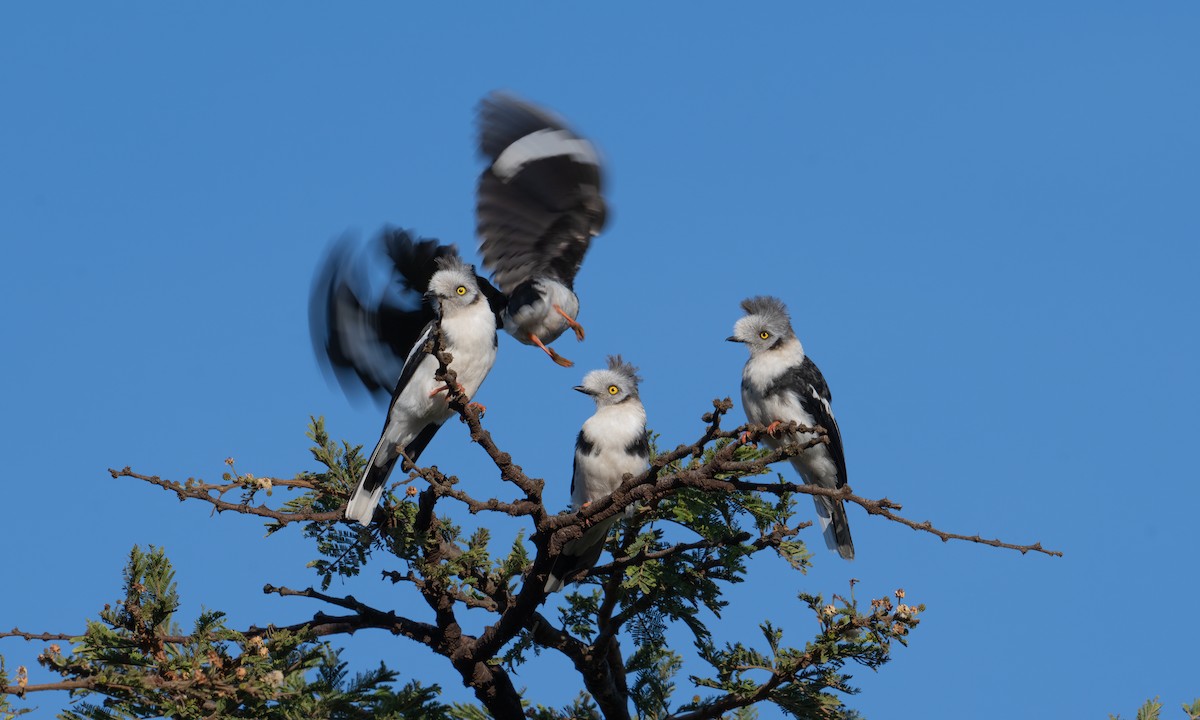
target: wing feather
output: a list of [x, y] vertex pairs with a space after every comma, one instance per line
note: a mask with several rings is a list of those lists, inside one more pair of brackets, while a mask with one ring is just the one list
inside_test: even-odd
[[[415, 348], [435, 317], [433, 306], [423, 297], [440, 257], [458, 254], [454, 245], [440, 245], [437, 240], [417, 238], [408, 231], [386, 227], [362, 248], [351, 236], [344, 236], [330, 248], [314, 279], [309, 308], [310, 332], [318, 360], [326, 371], [334, 375], [344, 392], [352, 396], [362, 391], [381, 402], [392, 396]], [[382, 293], [373, 290], [370, 276], [381, 269], [388, 273], [388, 283]]]
[[602, 230], [607, 213], [602, 194], [602, 172], [598, 154], [590, 142], [574, 134], [558, 116], [509, 95], [494, 92], [482, 101], [478, 118], [480, 150], [489, 163], [479, 179], [476, 210], [477, 226], [483, 263], [493, 274], [501, 290], [508, 293], [532, 277], [551, 276], [570, 288], [593, 238]]
[[846, 466], [841, 434], [831, 408], [831, 393], [821, 372], [814, 362], [806, 356], [801, 364], [783, 375], [777, 382], [775, 387], [768, 390], [768, 394], [782, 390], [792, 393], [804, 411], [813, 418], [815, 423], [826, 429], [829, 439], [827, 449], [837, 468], [839, 488], [847, 483]]

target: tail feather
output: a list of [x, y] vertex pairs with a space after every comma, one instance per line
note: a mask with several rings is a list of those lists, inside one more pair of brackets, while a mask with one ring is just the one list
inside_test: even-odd
[[[349, 500], [345, 513], [347, 519], [359, 521], [362, 525], [369, 525], [384, 491], [387, 480], [400, 457], [394, 450], [396, 443], [390, 439], [391, 435], [385, 425], [384, 433], [369, 458], [363, 475]], [[405, 453], [411, 461], [415, 463], [442, 423], [432, 423], [427, 425], [405, 445]], [[391, 457], [383, 457], [385, 452]]]
[[596, 563], [602, 553], [609, 530], [616, 521], [618, 516], [614, 516], [588, 529], [581, 537], [566, 544], [561, 553], [555, 561], [549, 574], [545, 588], [546, 593], [557, 592], [563, 588], [566, 584], [592, 568]]
[[853, 561], [855, 553], [843, 501], [815, 495], [813, 497], [826, 545], [829, 549], [837, 551], [842, 558]]
[[365, 526], [370, 524], [376, 507], [381, 499], [388, 478], [399, 456], [395, 455], [390, 458], [383, 457], [390, 443], [385, 433], [384, 437], [380, 439], [368, 460], [364, 473], [348, 502], [344, 515], [347, 519], [356, 521]]

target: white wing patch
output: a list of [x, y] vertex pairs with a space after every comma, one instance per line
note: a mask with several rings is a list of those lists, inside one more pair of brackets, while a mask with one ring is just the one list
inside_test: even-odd
[[831, 418], [835, 418], [829, 401], [819, 394], [815, 387], [810, 386], [810, 392], [813, 397], [822, 404], [826, 413]]
[[502, 181], [507, 182], [517, 175], [526, 164], [540, 159], [568, 155], [581, 162], [599, 165], [599, 159], [591, 143], [585, 140], [574, 137], [569, 131], [544, 129], [522, 137], [505, 148], [492, 165], [492, 170]]

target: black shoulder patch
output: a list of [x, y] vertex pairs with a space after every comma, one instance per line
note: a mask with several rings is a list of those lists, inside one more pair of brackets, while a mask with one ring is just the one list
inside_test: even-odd
[[810, 358], [806, 356], [802, 363], [789, 369], [778, 377], [766, 388], [765, 395], [771, 396], [787, 392], [793, 392], [801, 396], [803, 402], [813, 399], [811, 394], [814, 389], [819, 396], [827, 401], [831, 401], [830, 391], [820, 371]]
[[592, 455], [595, 445], [585, 435], [583, 430], [581, 429], [577, 435], [576, 446], [576, 452], [582, 453], [584, 455]]
[[626, 446], [625, 450], [626, 454], [648, 459], [649, 457], [649, 446], [648, 433], [644, 430], [638, 437], [633, 440]]

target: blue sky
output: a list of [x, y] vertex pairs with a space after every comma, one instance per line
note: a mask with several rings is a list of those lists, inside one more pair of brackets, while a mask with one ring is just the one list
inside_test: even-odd
[[[6, 317], [0, 378], [8, 479], [0, 523], [8, 561], [0, 579], [0, 627], [75, 632], [119, 591], [119, 572], [131, 544], [162, 544], [176, 564], [187, 620], [202, 604], [230, 612], [235, 624], [299, 621], [321, 606], [260, 595], [263, 583], [307, 586], [309, 551], [296, 533], [264, 539], [250, 518], [220, 517], [104, 471], [121, 465], [173, 478], [218, 478], [229, 455], [242, 471], [285, 476], [312, 467], [303, 433], [309, 414], [325, 414], [333, 436], [373, 444], [381, 411], [351, 404], [321, 376], [310, 350], [305, 313], [310, 276], [326, 245], [346, 229], [398, 224], [472, 248], [475, 159], [471, 139], [474, 103], [492, 88], [507, 88], [556, 109], [599, 145], [608, 162], [612, 223], [590, 252], [578, 281], [588, 342], [557, 345], [578, 367], [564, 371], [507, 339], [480, 397], [497, 440], [565, 506], [573, 435], [592, 408], [569, 387], [615, 351], [641, 366], [650, 423], [670, 443], [693, 439], [712, 397], [736, 395], [745, 350], [724, 342], [744, 296], [775, 293], [790, 304], [799, 335], [830, 381], [855, 491], [904, 503], [907, 515], [951, 529], [1062, 549], [1062, 560], [941, 541], [849, 509], [859, 558], [850, 565], [821, 550], [808, 577], [791, 577], [765, 557], [733, 595], [719, 638], [749, 638], [762, 617], [781, 617], [791, 640], [811, 637], [812, 622], [788, 603], [798, 590], [842, 594], [856, 577], [860, 599], [902, 588], [929, 608], [909, 647], [879, 673], [858, 672], [855, 706], [871, 718], [1103, 717], [1160, 694], [1170, 710], [1200, 694], [1195, 622], [1198, 478], [1194, 468], [1200, 197], [1200, 6], [1187, 2], [969, 5], [954, 3], [741, 6], [702, 2], [635, 5], [423, 5], [294, 3], [212, 6], [49, 4], [0, 6], [0, 230], [6, 251], [0, 274]], [[442, 682], [450, 699], [467, 697], [442, 660], [388, 635], [347, 638], [347, 657], [363, 667], [382, 658], [407, 676]], [[453, 422], [436, 439], [425, 456], [484, 492], [499, 479]], [[538, 702], [565, 702], [565, 664], [547, 656], [517, 678]], [[368, 578], [334, 588], [421, 615], [411, 597]], [[38, 647], [7, 639], [0, 646], [12, 665], [33, 660]]]

